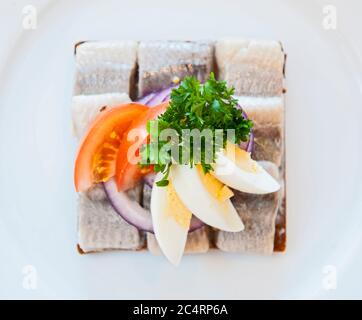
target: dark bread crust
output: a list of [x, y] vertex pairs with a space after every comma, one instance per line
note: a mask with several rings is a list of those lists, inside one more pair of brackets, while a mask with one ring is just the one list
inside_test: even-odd
[[[282, 199], [277, 216], [276, 223], [275, 235], [274, 244], [274, 252], [285, 252], [287, 247], [287, 220], [286, 216], [287, 208], [286, 209], [287, 203], [287, 197], [286, 192], [287, 194], [286, 173], [286, 155], [285, 138], [285, 134], [286, 122], [284, 116], [284, 120], [283, 145], [284, 143], [282, 163], [280, 170], [284, 182], [283, 191], [283, 195]], [[283, 75], [285, 80], [286, 74], [286, 69], [287, 55], [284, 50], [282, 43], [280, 42], [283, 53], [284, 51], [284, 56]], [[287, 92], [286, 88], [283, 89], [283, 95]]]

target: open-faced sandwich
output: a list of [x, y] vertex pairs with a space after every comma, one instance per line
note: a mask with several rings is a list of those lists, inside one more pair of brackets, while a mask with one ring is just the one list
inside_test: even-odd
[[212, 42], [200, 41], [148, 41], [84, 42], [77, 44], [75, 49], [76, 67], [75, 86], [72, 108], [74, 133], [79, 140], [79, 146], [75, 161], [74, 178], [76, 190], [79, 194], [78, 211], [79, 249], [81, 253], [97, 252], [107, 250], [134, 250], [147, 249], [153, 253], [162, 253], [176, 266], [184, 253], [207, 253], [211, 248], [229, 252], [268, 254], [284, 251], [286, 242], [284, 123], [284, 79], [285, 55], [279, 41], [222, 40]]

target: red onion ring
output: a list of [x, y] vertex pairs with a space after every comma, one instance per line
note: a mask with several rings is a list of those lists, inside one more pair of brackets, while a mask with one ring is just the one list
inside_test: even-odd
[[[249, 136], [249, 140], [247, 141], [246, 145], [242, 143], [239, 145], [246, 151], [250, 153], [252, 153], [254, 149], [254, 136], [253, 129], [251, 128]], [[242, 110], [242, 114], [245, 119], [249, 119], [247, 114], [238, 103], [237, 108]]]
[[154, 172], [150, 172], [152, 173], [147, 174], [143, 179], [146, 184], [152, 188], [152, 186], [153, 186], [156, 175]]
[[137, 101], [138, 103], [147, 105], [152, 99], [155, 95], [155, 93], [151, 93], [141, 98]]
[[169, 88], [167, 88], [159, 92], [155, 93], [155, 94], [151, 100], [146, 104], [149, 106], [155, 106], [161, 103], [167, 101], [165, 100], [169, 99], [171, 92], [173, 88], [171, 87]]
[[157, 92], [153, 92], [139, 99], [137, 102], [144, 104], [148, 106], [155, 106], [170, 99], [171, 92], [173, 88], [176, 88], [173, 86], [168, 88], [167, 88]]

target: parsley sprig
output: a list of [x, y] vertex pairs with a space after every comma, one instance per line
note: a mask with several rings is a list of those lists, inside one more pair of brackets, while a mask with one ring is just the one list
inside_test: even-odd
[[[205, 149], [205, 141], [203, 140], [200, 146], [200, 162], [196, 161], [193, 151], [193, 140], [185, 141], [184, 133], [186, 129], [197, 129], [201, 132], [205, 129], [210, 129], [214, 134], [216, 130], [221, 129], [223, 135], [221, 144], [214, 136], [213, 141], [213, 150], [211, 163], [215, 162], [216, 154], [220, 149], [226, 146], [228, 129], [234, 129], [235, 134], [233, 143], [237, 144], [248, 139], [253, 123], [244, 117], [241, 109], [237, 107], [237, 100], [233, 98], [234, 88], [229, 88], [225, 81], [217, 81], [213, 73], [211, 73], [209, 78], [203, 85], [194, 77], [187, 77], [180, 83], [179, 87], [172, 90], [170, 104], [166, 111], [156, 120], [149, 121], [147, 127], [148, 131], [151, 135], [151, 143], [144, 145], [141, 149], [141, 159], [142, 166], [154, 165], [154, 171], [164, 173], [163, 178], [157, 182], [158, 186], [167, 186], [171, 163], [188, 164], [192, 167], [196, 164], [201, 164], [204, 174], [212, 170], [211, 164], [206, 162]], [[163, 141], [158, 139], [163, 129], [174, 129], [179, 137], [178, 143], [172, 143], [172, 141]], [[172, 155], [172, 148], [177, 148], [179, 157], [176, 160]], [[173, 145], [169, 148], [164, 148], [167, 143]], [[157, 127], [156, 133], [152, 128]]]

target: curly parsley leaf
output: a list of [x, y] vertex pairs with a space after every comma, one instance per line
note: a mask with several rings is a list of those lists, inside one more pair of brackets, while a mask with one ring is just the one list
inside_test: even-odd
[[[238, 104], [237, 100], [233, 98], [234, 88], [229, 88], [225, 81], [217, 81], [213, 73], [211, 73], [209, 78], [203, 85], [194, 77], [186, 77], [181, 83], [178, 88], [172, 90], [171, 95], [170, 104], [165, 113], [158, 117], [159, 118], [148, 123], [147, 129], [151, 136], [151, 142], [141, 148], [141, 160], [142, 166], [154, 164], [154, 171], [164, 173], [163, 178], [157, 182], [158, 186], [167, 186], [171, 163], [188, 164], [192, 167], [196, 164], [200, 163], [205, 174], [213, 169], [211, 164], [215, 162], [217, 152], [226, 146], [227, 138], [227, 131], [233, 129], [235, 134], [233, 143], [239, 144], [242, 141], [247, 141], [253, 124], [251, 120], [245, 118]], [[213, 134], [213, 149], [211, 163], [206, 161], [205, 147], [206, 143], [203, 139], [199, 149], [201, 157], [197, 157], [194, 153], [194, 144], [193, 139], [186, 141], [184, 131], [196, 129], [200, 132], [204, 130], [211, 130]], [[177, 143], [169, 140], [164, 141], [159, 139], [161, 132], [166, 129], [173, 129], [177, 134], [179, 138]], [[171, 148], [178, 148], [178, 154], [180, 155], [176, 160], [172, 155]], [[215, 138], [215, 134], [218, 129], [222, 134], [222, 139], [221, 143]], [[152, 132], [150, 123], [158, 125], [156, 132]], [[167, 145], [171, 145], [168, 149], [164, 150]]]

